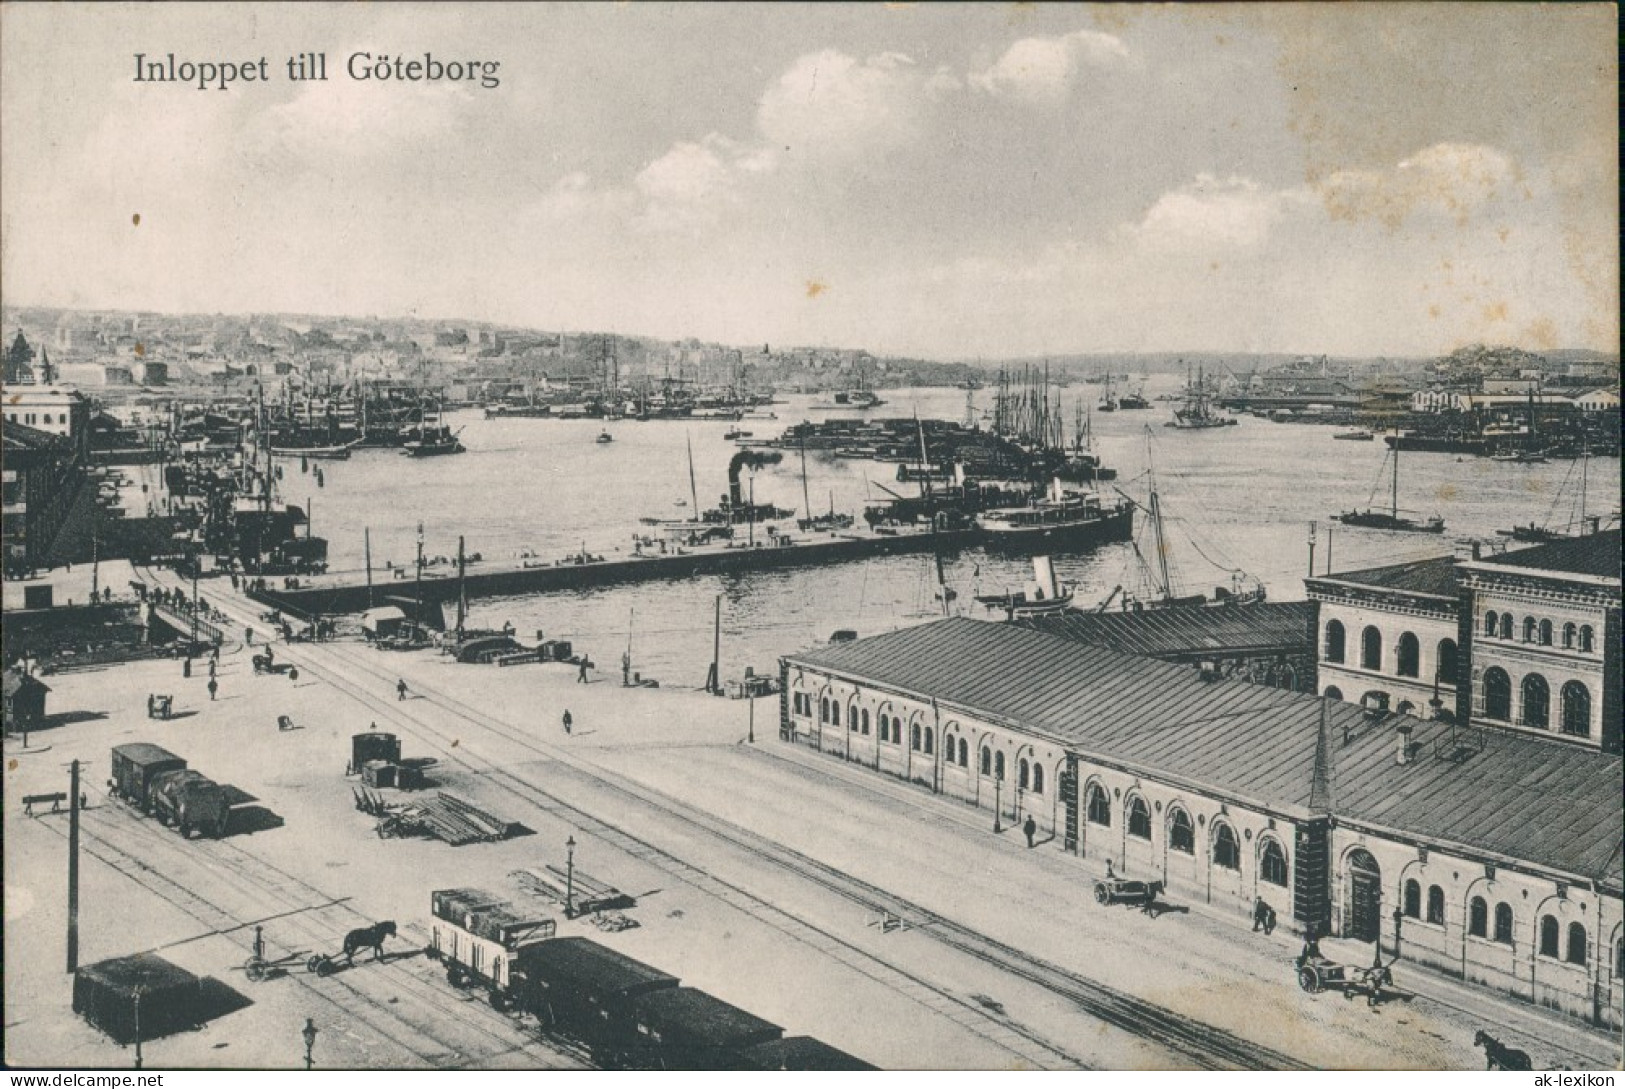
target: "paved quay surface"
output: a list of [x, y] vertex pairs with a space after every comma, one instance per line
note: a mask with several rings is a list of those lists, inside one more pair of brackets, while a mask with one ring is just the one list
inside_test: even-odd
[[[462, 667], [433, 652], [391, 654], [352, 644], [277, 646], [277, 658], [298, 663], [301, 677], [255, 676], [240, 643], [221, 656], [219, 700], [208, 701], [206, 669], [185, 680], [176, 661], [147, 662], [51, 677], [50, 711], [81, 720], [34, 733], [27, 753], [8, 743], [5, 756], [7, 1061], [127, 1066], [133, 1058], [70, 1013], [63, 957], [65, 814], [23, 818], [20, 795], [65, 788], [68, 760], [86, 761], [81, 964], [154, 948], [191, 971], [216, 978], [249, 1003], [201, 1029], [148, 1044], [148, 1066], [300, 1066], [304, 1018], [317, 1021], [319, 1066], [572, 1067], [583, 1058], [550, 1044], [527, 1023], [452, 988], [422, 955], [430, 888], [483, 885], [556, 918], [557, 907], [530, 898], [506, 876], [517, 868], [564, 864], [564, 839], [574, 836], [579, 871], [639, 896], [636, 929], [606, 935], [582, 919], [561, 921], [560, 933], [588, 935], [782, 1025], [892, 1069], [1179, 1068], [1295, 1062], [1317, 1067], [1482, 1069], [1472, 1032], [1487, 1026], [1545, 1066], [1617, 1067], [1618, 1042], [1566, 1020], [1400, 964], [1396, 982], [1412, 996], [1377, 1008], [1298, 990], [1291, 967], [1297, 945], [1281, 931], [1269, 939], [1199, 910], [1153, 918], [1090, 900], [1093, 866], [1048, 844], [1030, 852], [1013, 831], [994, 837], [990, 815], [776, 739], [777, 699], [756, 701], [756, 744], [747, 744], [749, 704], [671, 688], [625, 690], [608, 670], [579, 685], [573, 666]], [[351, 735], [374, 725], [401, 735], [405, 757], [437, 757], [436, 782], [533, 832], [501, 843], [454, 848], [432, 840], [379, 840], [343, 775]], [[188, 844], [109, 799], [102, 788], [111, 744], [154, 741], [252, 796], [250, 832]], [[385, 917], [402, 926], [387, 958], [320, 979], [295, 966], [284, 978], [249, 984], [240, 969], [261, 923], [273, 956], [335, 951], [346, 930]], [[258, 609], [217, 580], [204, 595], [252, 626]], [[173, 693], [181, 718], [149, 723], [143, 710], [148, 692]], [[886, 909], [912, 926], [887, 933], [872, 924]], [[406, 679], [412, 698], [396, 700], [395, 680]], [[302, 728], [278, 732], [282, 713]]]

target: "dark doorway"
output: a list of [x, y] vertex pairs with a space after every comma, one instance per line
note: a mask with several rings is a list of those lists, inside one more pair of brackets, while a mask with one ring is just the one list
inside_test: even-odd
[[1349, 898], [1344, 937], [1363, 942], [1375, 942], [1379, 938], [1381, 923], [1381, 872], [1376, 860], [1362, 848], [1350, 852], [1347, 863]]

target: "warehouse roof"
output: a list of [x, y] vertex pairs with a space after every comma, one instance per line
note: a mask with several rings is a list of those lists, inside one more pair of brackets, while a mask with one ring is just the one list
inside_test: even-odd
[[1458, 586], [1457, 571], [1458, 561], [1456, 557], [1448, 555], [1404, 563], [1332, 574], [1308, 580], [1311, 585], [1317, 582], [1333, 582], [1386, 589], [1455, 599]]
[[1577, 537], [1557, 540], [1483, 559], [1483, 563], [1503, 566], [1619, 579], [1621, 572], [1621, 530], [1615, 529]]
[[1152, 658], [1197, 653], [1279, 652], [1312, 651], [1315, 643], [1309, 629], [1315, 606], [1307, 601], [1222, 607], [1154, 609], [1136, 612], [1088, 613], [1069, 610], [1061, 614], [1016, 619], [1017, 624], [1085, 644], [1116, 649], [1124, 653]]
[[[1359, 706], [1247, 683], [1203, 680], [1191, 666], [1137, 658], [1011, 625], [954, 618], [785, 658], [792, 672], [801, 664], [942, 703], [944, 727], [957, 709], [1059, 741], [1084, 757], [1292, 815], [1307, 816], [1320, 808], [1311, 797], [1317, 745], [1328, 736], [1332, 812], [1356, 821], [1581, 875], [1619, 882], [1620, 796], [1625, 787], [1620, 757], [1542, 739], [1463, 727], [1393, 715], [1375, 719]], [[1396, 724], [1409, 723], [1416, 755], [1403, 766], [1396, 763]]]

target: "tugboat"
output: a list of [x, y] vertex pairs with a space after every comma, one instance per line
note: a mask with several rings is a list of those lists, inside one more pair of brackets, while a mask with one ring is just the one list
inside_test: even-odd
[[1040, 547], [1070, 551], [1083, 550], [1114, 541], [1130, 541], [1133, 536], [1133, 506], [1122, 502], [1106, 508], [1097, 494], [1062, 490], [1057, 479], [1047, 495], [1020, 507], [993, 508], [975, 516], [975, 524], [989, 548], [1022, 549]]
[[1333, 516], [1337, 521], [1350, 526], [1400, 532], [1419, 532], [1442, 534], [1446, 528], [1442, 517], [1435, 516], [1421, 521], [1413, 518], [1401, 517], [1397, 504], [1399, 447], [1395, 444], [1387, 454], [1393, 463], [1390, 510], [1386, 512], [1369, 508], [1363, 511], [1351, 511]]
[[407, 456], [416, 458], [451, 455], [465, 452], [465, 447], [456, 439], [459, 433], [439, 421], [440, 417], [436, 412], [436, 423], [431, 427], [426, 416], [421, 417], [413, 438], [404, 443], [404, 451]]

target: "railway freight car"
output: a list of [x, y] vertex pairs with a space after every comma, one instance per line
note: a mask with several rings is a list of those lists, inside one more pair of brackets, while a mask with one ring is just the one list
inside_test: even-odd
[[431, 892], [431, 942], [426, 952], [430, 958], [445, 963], [448, 981], [455, 987], [483, 987], [493, 1008], [504, 1011], [512, 1007], [523, 990], [515, 976], [516, 961], [529, 947], [554, 935], [557, 923], [550, 919], [527, 919], [513, 912], [507, 902], [483, 890], [462, 888]]
[[626, 1064], [636, 1069], [697, 1070], [724, 1070], [749, 1068], [741, 1053], [747, 1049], [780, 1039], [783, 1028], [701, 991], [688, 986], [652, 991], [633, 1000], [630, 1032], [622, 1053]]
[[524, 1004], [549, 1030], [578, 1039], [607, 1062], [628, 1044], [633, 1017], [632, 1003], [638, 998], [655, 991], [678, 988], [679, 979], [587, 939], [572, 937], [543, 942], [525, 951], [521, 969], [525, 985]]
[[174, 827], [185, 838], [195, 831], [217, 837], [225, 836], [230, 810], [229, 799], [221, 786], [200, 773], [189, 769], [185, 760], [158, 746], [147, 743], [132, 743], [113, 747], [111, 753], [109, 787], [113, 793], [144, 813]]
[[876, 1067], [812, 1037], [799, 1036], [783, 1038], [743, 1049], [737, 1053], [743, 1067], [754, 1070], [847, 1071], [876, 1070]]

